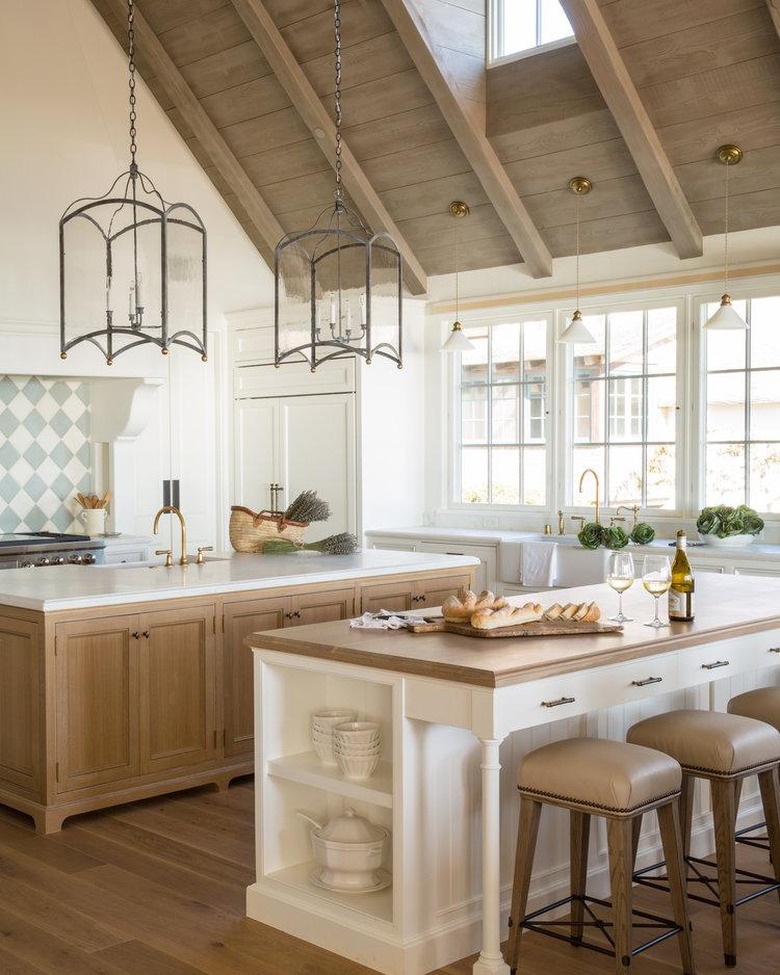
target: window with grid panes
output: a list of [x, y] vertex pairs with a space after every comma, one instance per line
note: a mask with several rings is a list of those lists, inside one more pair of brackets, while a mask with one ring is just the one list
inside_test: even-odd
[[460, 364], [460, 437], [457, 445], [459, 481], [455, 488], [455, 500], [459, 503], [503, 505], [542, 505], [546, 503], [547, 459], [547, 319], [467, 328], [463, 330], [476, 348], [462, 354]]
[[592, 500], [593, 483], [587, 479], [582, 493], [577, 489], [582, 472], [590, 467], [600, 476], [602, 502], [610, 507], [638, 504], [643, 508], [673, 510], [678, 507], [676, 495], [677, 385], [677, 307], [667, 307], [584, 315], [584, 324], [597, 340], [595, 344], [573, 345], [570, 423], [572, 453], [570, 493], [574, 504], [583, 506]]
[[492, 0], [493, 34], [492, 58], [499, 58], [518, 53], [537, 49], [574, 36], [571, 26], [559, 0]]
[[[780, 295], [733, 302], [735, 309], [751, 327], [746, 331], [726, 331], [704, 330], [705, 385], [704, 504], [748, 505], [762, 513], [780, 513], [780, 328]], [[702, 308], [702, 321], [706, 321], [719, 305], [711, 304]]]

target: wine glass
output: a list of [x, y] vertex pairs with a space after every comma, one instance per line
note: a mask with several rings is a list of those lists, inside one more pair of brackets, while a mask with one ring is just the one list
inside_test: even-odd
[[617, 614], [609, 618], [610, 621], [621, 623], [634, 619], [623, 614], [622, 607], [622, 595], [633, 583], [635, 576], [634, 562], [631, 552], [616, 551], [611, 553], [608, 560], [605, 580], [610, 587], [619, 594], [619, 606]]
[[658, 610], [658, 598], [669, 590], [671, 583], [671, 567], [669, 557], [661, 555], [648, 555], [644, 557], [642, 580], [643, 586], [654, 598], [655, 615], [653, 620], [643, 625], [657, 628], [669, 625], [660, 620]]

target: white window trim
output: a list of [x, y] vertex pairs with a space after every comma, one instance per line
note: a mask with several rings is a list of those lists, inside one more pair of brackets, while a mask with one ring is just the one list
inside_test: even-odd
[[521, 51], [500, 55], [495, 54], [501, 47], [501, 21], [497, 6], [504, 0], [489, 0], [487, 7], [487, 47], [488, 53], [487, 68], [497, 67], [547, 52], [577, 44], [575, 36], [564, 38]]

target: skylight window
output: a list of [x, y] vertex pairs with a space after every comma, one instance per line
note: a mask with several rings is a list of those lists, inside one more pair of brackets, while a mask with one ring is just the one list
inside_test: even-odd
[[556, 45], [573, 37], [574, 33], [558, 0], [493, 0], [492, 58], [499, 59]]

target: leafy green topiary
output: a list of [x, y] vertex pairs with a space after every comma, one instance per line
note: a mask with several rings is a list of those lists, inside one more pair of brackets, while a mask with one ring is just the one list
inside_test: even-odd
[[580, 543], [584, 548], [591, 549], [596, 549], [601, 545], [604, 531], [604, 527], [596, 522], [590, 522], [584, 524], [577, 537]]
[[602, 541], [604, 546], [613, 550], [623, 549], [628, 543], [629, 537], [625, 530], [620, 526], [611, 526], [603, 529], [602, 536]]
[[653, 541], [655, 535], [655, 531], [648, 523], [640, 522], [634, 526], [630, 534], [631, 541], [638, 545], [646, 545]]
[[712, 534], [720, 538], [746, 534], [751, 535], [758, 535], [764, 529], [764, 521], [754, 510], [745, 505], [735, 507], [724, 505], [704, 507], [699, 514], [696, 525], [700, 535], [707, 535]]

